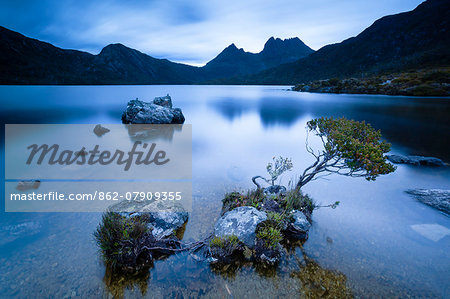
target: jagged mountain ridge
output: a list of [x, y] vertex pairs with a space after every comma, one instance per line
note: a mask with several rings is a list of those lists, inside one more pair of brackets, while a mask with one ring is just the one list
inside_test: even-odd
[[206, 64], [204, 68], [210, 78], [221, 77], [225, 78], [240, 75], [252, 74], [281, 64], [295, 61], [314, 52], [315, 51], [307, 46], [298, 38], [294, 38], [282, 40], [278, 38], [271, 37], [265, 44], [262, 51], [258, 53], [245, 52], [242, 48], [238, 49], [234, 43], [227, 47], [217, 56], [212, 60]]
[[[281, 56], [285, 56], [289, 59], [295, 59], [297, 53], [292, 45], [288, 45], [290, 49], [283, 49], [282, 45], [277, 47], [281, 54], [277, 56], [275, 49], [262, 63], [260, 56], [237, 49], [234, 45], [228, 47], [205, 67], [196, 67], [170, 61], [166, 59], [158, 59], [120, 44], [111, 44], [103, 48], [99, 54], [95, 55], [83, 51], [61, 49], [45, 42], [23, 36], [23, 35], [0, 26], [0, 69], [0, 84], [157, 84], [191, 84], [204, 82], [222, 78], [224, 73], [235, 75], [254, 73], [272, 66], [278, 61], [286, 61]], [[228, 70], [224, 70], [220, 57], [229, 59]], [[249, 63], [248, 57], [256, 57], [255, 64]], [[236, 73], [236, 69], [243, 70]], [[290, 52], [290, 56], [285, 54]]]
[[222, 83], [258, 84], [293, 84], [307, 82], [314, 80], [334, 78], [343, 78], [352, 76], [363, 77], [381, 73], [400, 72], [423, 68], [445, 67], [450, 65], [450, 0], [429, 0], [422, 3], [412, 11], [401, 13], [380, 18], [358, 35], [350, 38], [340, 43], [325, 46], [308, 56], [292, 63], [286, 64], [245, 77], [234, 78]]

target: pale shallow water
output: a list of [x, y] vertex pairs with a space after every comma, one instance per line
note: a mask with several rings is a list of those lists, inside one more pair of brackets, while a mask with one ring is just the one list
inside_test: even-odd
[[[413, 188], [433, 188], [450, 189], [450, 169], [399, 165], [396, 172], [371, 182], [360, 179], [333, 176], [307, 184], [303, 190], [320, 203], [327, 204], [339, 200], [342, 204], [336, 209], [315, 210], [309, 238], [303, 246], [293, 249], [276, 269], [262, 269], [246, 263], [237, 268], [217, 269], [183, 254], [156, 262], [145, 277], [110, 278], [100, 259], [92, 235], [102, 215], [94, 213], [6, 213], [2, 212], [0, 222], [0, 297], [38, 298], [105, 297], [122, 294], [126, 297], [229, 297], [228, 288], [234, 297], [301, 297], [311, 293], [326, 295], [318, 285], [325, 285], [329, 294], [343, 294], [349, 289], [356, 297], [450, 297], [450, 236], [435, 238], [436, 232], [450, 230], [450, 218], [408, 196], [404, 191]], [[176, 107], [181, 107], [193, 131], [193, 209], [183, 238], [187, 242], [200, 239], [209, 235], [220, 212], [224, 192], [251, 188], [251, 176], [265, 173], [265, 167], [274, 155], [292, 157], [295, 169], [282, 178], [284, 185], [312, 161], [304, 146], [306, 122], [314, 117], [327, 116], [344, 116], [358, 120], [365, 120], [380, 130], [392, 146], [392, 153], [436, 156], [450, 162], [450, 99], [352, 95], [310, 94], [287, 91], [288, 87], [225, 86], [1, 86], [0, 91], [2, 123], [120, 123], [120, 116], [128, 100], [136, 98], [147, 100], [170, 93]], [[305, 269], [303, 254], [313, 261]]]

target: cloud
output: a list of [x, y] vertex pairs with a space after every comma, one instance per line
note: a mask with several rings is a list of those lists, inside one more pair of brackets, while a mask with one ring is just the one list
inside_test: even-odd
[[155, 0], [151, 1], [131, 0], [127, 1], [85, 0], [60, 0], [22, 1], [9, 0], [0, 2], [0, 24], [29, 36], [50, 42], [60, 47], [84, 50], [96, 54], [107, 44], [119, 42], [158, 58], [167, 58], [175, 61], [201, 65], [215, 57], [222, 49], [232, 43], [249, 51], [259, 52], [267, 39], [271, 36], [284, 38], [297, 36], [312, 48], [317, 49], [327, 44], [341, 41], [358, 33], [382, 16], [412, 9], [421, 2], [417, 0], [385, 0], [375, 1], [343, 0], [339, 1], [329, 0], [282, 0], [274, 1], [252, 0], [229, 1], [215, 0]]

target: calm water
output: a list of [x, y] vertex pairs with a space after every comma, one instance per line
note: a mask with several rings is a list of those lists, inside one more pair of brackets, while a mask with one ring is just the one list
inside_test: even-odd
[[[40, 298], [101, 297], [213, 297], [228, 298], [230, 290], [233, 297], [295, 297], [341, 295], [349, 291], [358, 297], [450, 297], [450, 235], [435, 241], [413, 229], [413, 225], [436, 224], [450, 229], [450, 218], [410, 198], [404, 191], [411, 188], [435, 188], [450, 189], [450, 169], [399, 165], [395, 173], [379, 178], [375, 182], [335, 176], [309, 183], [303, 190], [320, 203], [327, 204], [339, 200], [342, 204], [336, 209], [315, 210], [309, 238], [303, 246], [291, 249], [277, 269], [265, 269], [248, 263], [219, 270], [182, 253], [158, 262], [142, 277], [117, 277], [110, 274], [101, 261], [92, 237], [101, 215], [94, 213], [77, 214], [73, 213], [4, 213], [4, 207], [0, 219], [0, 297]], [[193, 209], [183, 238], [186, 242], [198, 240], [209, 235], [219, 215], [224, 192], [251, 188], [251, 176], [265, 173], [265, 167], [272, 157], [280, 155], [293, 158], [294, 170], [281, 178], [284, 185], [313, 161], [305, 149], [305, 125], [308, 120], [322, 116], [341, 116], [366, 121], [382, 131], [384, 137], [392, 144], [392, 153], [436, 156], [450, 162], [450, 99], [376, 96], [308, 94], [286, 91], [287, 87], [179, 86], [49, 87], [43, 86], [17, 87], [1, 86], [0, 91], [2, 123], [120, 123], [121, 113], [130, 99], [148, 100], [169, 93], [176, 107], [182, 107], [188, 123], [193, 124]]]

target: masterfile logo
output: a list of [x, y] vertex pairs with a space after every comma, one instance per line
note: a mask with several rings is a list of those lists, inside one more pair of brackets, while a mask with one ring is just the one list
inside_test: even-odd
[[192, 132], [191, 125], [149, 125], [121, 124], [105, 125], [103, 134], [97, 134], [94, 125], [38, 125], [6, 124], [5, 129], [5, 193], [5, 208], [6, 212], [17, 211], [105, 211], [110, 204], [125, 200], [142, 201], [164, 201], [181, 203], [188, 211], [191, 207], [192, 179]]

